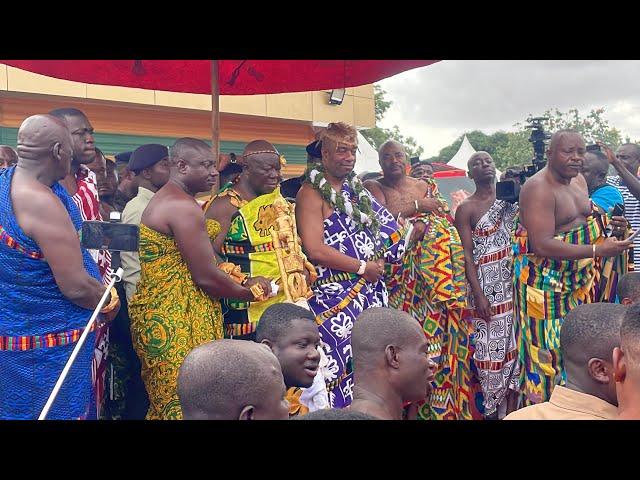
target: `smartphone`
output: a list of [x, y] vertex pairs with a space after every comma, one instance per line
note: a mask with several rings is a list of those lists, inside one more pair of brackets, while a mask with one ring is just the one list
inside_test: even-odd
[[618, 203], [617, 202], [613, 208], [612, 207], [611, 214], [613, 216], [624, 216], [624, 212], [625, 212], [624, 206]]
[[601, 151], [601, 146], [596, 144], [586, 145], [586, 150], [587, 152], [596, 151]]
[[139, 243], [139, 226], [134, 224], [127, 224], [111, 222], [90, 221], [86, 221], [82, 223], [81, 238], [81, 246], [86, 249], [137, 252]]

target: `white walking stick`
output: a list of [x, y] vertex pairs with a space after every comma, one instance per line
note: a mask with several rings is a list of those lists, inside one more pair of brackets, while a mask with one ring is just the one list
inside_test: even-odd
[[87, 337], [90, 332], [93, 325], [104, 304], [109, 293], [110, 293], [116, 282], [121, 280], [123, 273], [123, 269], [119, 267], [116, 272], [112, 274], [112, 278], [100, 301], [96, 307], [73, 351], [63, 370], [38, 419], [43, 421], [46, 417], [70, 369], [74, 362]]

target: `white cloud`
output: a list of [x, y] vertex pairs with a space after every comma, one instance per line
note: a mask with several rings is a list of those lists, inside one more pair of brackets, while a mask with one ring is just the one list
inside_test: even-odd
[[489, 133], [499, 130], [511, 130], [514, 123], [523, 122], [529, 114], [539, 114], [550, 108], [557, 108], [563, 111], [577, 107], [583, 115], [593, 108], [605, 107], [604, 119], [634, 140], [640, 140], [640, 90], [636, 87], [640, 74], [640, 61], [518, 61], [470, 61], [452, 60], [409, 71], [381, 81], [380, 86], [387, 91], [386, 98], [394, 101], [380, 125], [387, 128], [397, 124], [403, 134], [413, 136], [425, 150], [424, 156], [433, 156], [465, 131], [477, 129]]

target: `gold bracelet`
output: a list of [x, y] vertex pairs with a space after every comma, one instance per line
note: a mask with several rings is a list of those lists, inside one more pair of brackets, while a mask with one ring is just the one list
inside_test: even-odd
[[115, 287], [111, 287], [111, 297], [110, 302], [107, 306], [103, 307], [100, 311], [100, 313], [105, 314], [107, 314], [111, 312], [116, 308], [119, 303], [119, 297]]
[[591, 258], [595, 259], [596, 257], [596, 244], [594, 244], [592, 245], [593, 249], [592, 248], [593, 252], [593, 257]]

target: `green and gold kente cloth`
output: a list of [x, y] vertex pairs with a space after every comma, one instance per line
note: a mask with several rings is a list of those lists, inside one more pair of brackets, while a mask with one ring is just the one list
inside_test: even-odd
[[[177, 392], [177, 378], [179, 369], [186, 355], [199, 345], [223, 337], [221, 308], [218, 301], [212, 299], [194, 283], [190, 271], [173, 238], [153, 230], [141, 223], [140, 228], [139, 255], [141, 268], [141, 277], [135, 294], [129, 303], [132, 343], [141, 362], [141, 375], [149, 397], [150, 405], [146, 419], [182, 419], [182, 414]], [[221, 227], [213, 220], [207, 220], [206, 226], [209, 237], [213, 242]]]
[[[520, 325], [519, 348], [519, 357], [521, 364], [521, 388], [525, 405], [540, 403], [548, 400], [555, 385], [566, 381], [560, 350], [560, 331], [565, 315], [579, 304], [594, 302], [599, 275], [600, 259], [556, 260], [535, 255], [530, 250], [527, 231], [517, 217], [514, 235], [514, 308]], [[602, 216], [595, 212], [587, 220], [586, 224], [556, 236], [557, 240], [576, 245], [598, 244], [604, 240], [605, 225]]]
[[[231, 262], [241, 267], [241, 271], [252, 276], [262, 276], [276, 280], [281, 276], [276, 253], [273, 245], [271, 233], [277, 215], [272, 205], [277, 198], [281, 198], [280, 189], [276, 188], [272, 193], [259, 196], [248, 202], [242, 199], [231, 187], [221, 192], [218, 196], [229, 196], [232, 204], [239, 208], [232, 220], [223, 244], [221, 255], [225, 261]], [[229, 299], [223, 299], [225, 331], [225, 337], [243, 337], [254, 334], [257, 323], [265, 309], [269, 306], [276, 303], [282, 303], [285, 299], [284, 290], [280, 289], [277, 295], [261, 302], [245, 302]]]

